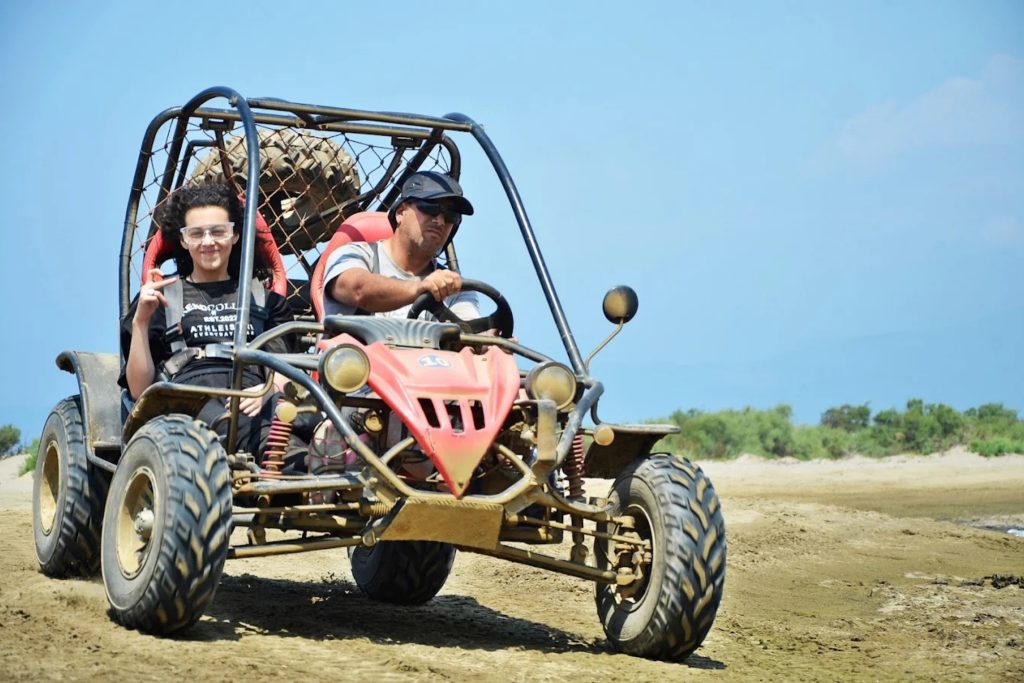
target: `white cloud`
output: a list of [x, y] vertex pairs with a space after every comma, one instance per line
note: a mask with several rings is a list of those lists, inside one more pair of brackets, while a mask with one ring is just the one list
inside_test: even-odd
[[1024, 142], [1024, 61], [1005, 55], [997, 55], [988, 62], [979, 78], [953, 77], [906, 104], [890, 101], [879, 104], [846, 122], [835, 141], [835, 148], [841, 157], [856, 163], [868, 163], [880, 161], [914, 149], [947, 148], [981, 145], [1009, 145]]

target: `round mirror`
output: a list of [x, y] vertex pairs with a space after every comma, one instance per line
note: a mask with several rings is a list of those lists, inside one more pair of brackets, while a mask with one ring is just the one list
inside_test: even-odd
[[617, 324], [629, 322], [635, 315], [638, 309], [638, 298], [636, 293], [631, 287], [622, 285], [613, 288], [606, 293], [603, 302], [603, 311], [606, 318], [611, 322]]

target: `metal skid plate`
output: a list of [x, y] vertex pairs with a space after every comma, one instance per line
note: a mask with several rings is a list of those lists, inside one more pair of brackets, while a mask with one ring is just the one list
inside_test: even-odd
[[378, 537], [381, 541], [396, 541], [427, 540], [446, 542], [454, 545], [492, 550], [497, 548], [502, 524], [504, 507], [500, 504], [465, 500], [458, 501], [440, 498], [410, 498], [400, 503], [382, 520], [383, 530]]

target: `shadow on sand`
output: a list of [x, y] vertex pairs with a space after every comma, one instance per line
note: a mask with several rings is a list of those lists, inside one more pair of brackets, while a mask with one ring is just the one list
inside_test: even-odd
[[[237, 576], [223, 575], [216, 597], [206, 611], [207, 617], [183, 635], [190, 640], [204, 641], [237, 640], [244, 631], [317, 640], [345, 640], [351, 638], [365, 638], [377, 643], [394, 645], [411, 644], [495, 651], [522, 648], [551, 653], [579, 652], [597, 654], [617, 654], [606, 641], [591, 639], [529, 620], [510, 616], [482, 605], [472, 597], [442, 594], [422, 606], [399, 606], [370, 600], [351, 582], [331, 575], [320, 581], [300, 581], [266, 578], [244, 574]], [[682, 665], [698, 669], [725, 669], [724, 663], [692, 654]]]

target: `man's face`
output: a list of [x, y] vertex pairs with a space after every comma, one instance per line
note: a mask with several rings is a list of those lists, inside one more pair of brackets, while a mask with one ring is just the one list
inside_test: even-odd
[[[450, 198], [443, 198], [435, 201], [410, 200], [403, 203], [396, 213], [397, 228], [414, 248], [424, 253], [428, 253], [432, 256], [436, 255], [447, 240], [453, 228], [453, 223], [446, 219], [446, 214], [450, 217], [455, 205]], [[433, 216], [429, 205], [440, 205], [442, 211]], [[429, 210], [424, 211], [421, 206]]]

